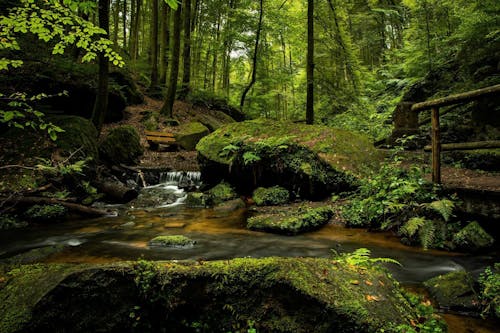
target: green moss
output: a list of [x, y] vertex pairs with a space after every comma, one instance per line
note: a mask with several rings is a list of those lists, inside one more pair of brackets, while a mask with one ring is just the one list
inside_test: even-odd
[[287, 203], [289, 201], [290, 197], [289, 191], [279, 186], [275, 186], [270, 188], [257, 188], [253, 193], [253, 199], [257, 206], [269, 205], [279, 205]]
[[186, 123], [179, 126], [177, 130], [177, 134], [175, 136], [176, 140], [181, 147], [187, 150], [194, 150], [198, 142], [204, 137], [209, 134], [209, 129], [200, 122], [189, 122], [191, 123]]
[[193, 240], [185, 236], [181, 235], [165, 235], [161, 236], [158, 236], [152, 239], [149, 243], [150, 246], [163, 247], [186, 247], [193, 246], [196, 242]]
[[308, 208], [300, 207], [297, 209], [281, 214], [264, 214], [249, 218], [247, 222], [247, 228], [254, 230], [258, 230], [292, 235], [316, 229], [326, 224], [334, 214], [332, 208], [328, 207]]
[[4, 230], [15, 229], [25, 227], [29, 224], [26, 222], [21, 220], [16, 216], [5, 214], [1, 214], [0, 217], [0, 230]]
[[475, 252], [490, 248], [493, 245], [494, 241], [493, 237], [486, 232], [477, 222], [471, 222], [465, 227], [453, 236], [453, 244], [458, 248], [465, 251], [470, 252]]
[[24, 214], [25, 218], [31, 221], [38, 222], [48, 222], [60, 220], [66, 216], [67, 210], [64, 206], [57, 204], [52, 205], [35, 205], [29, 208]]
[[89, 157], [96, 161], [98, 158], [98, 149], [97, 142], [98, 134], [96, 129], [92, 123], [87, 119], [76, 116], [58, 116], [49, 118], [47, 119], [62, 128], [64, 132], [58, 134], [58, 138], [56, 141], [56, 145], [61, 149], [67, 153], [71, 153], [81, 148], [81, 150], [75, 157], [82, 159]]
[[111, 130], [101, 143], [99, 147], [99, 151], [102, 159], [113, 164], [126, 164], [130, 165], [137, 164], [139, 158], [143, 153], [143, 149], [140, 143], [140, 139], [138, 134], [134, 127], [130, 126], [121, 126]]
[[205, 202], [209, 205], [217, 205], [230, 200], [235, 199], [239, 197], [232, 186], [225, 182], [222, 182], [207, 191], [205, 198]]
[[317, 125], [312, 126], [287, 122], [279, 122], [266, 119], [258, 119], [256, 120], [248, 121], [226, 125], [200, 141], [197, 147], [198, 152], [208, 159], [227, 165], [231, 162], [234, 156], [223, 154], [223, 148], [229, 145], [243, 146], [261, 143], [278, 147], [293, 144], [304, 147], [317, 154], [335, 170], [346, 171], [356, 175], [365, 175], [365, 169], [376, 167], [381, 160], [382, 156], [373, 146], [369, 139], [363, 135], [343, 130]]

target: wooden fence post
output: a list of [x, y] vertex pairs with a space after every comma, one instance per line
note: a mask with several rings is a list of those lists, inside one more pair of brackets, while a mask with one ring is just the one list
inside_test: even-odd
[[441, 184], [441, 163], [440, 159], [441, 147], [440, 128], [439, 109], [438, 107], [433, 107], [431, 116], [432, 120], [432, 181], [437, 184]]

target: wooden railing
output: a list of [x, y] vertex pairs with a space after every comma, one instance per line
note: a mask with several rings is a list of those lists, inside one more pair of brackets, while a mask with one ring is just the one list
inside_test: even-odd
[[500, 94], [500, 85], [497, 85], [489, 87], [455, 95], [451, 95], [446, 97], [414, 104], [411, 105], [411, 112], [420, 112], [426, 110], [431, 109], [432, 143], [430, 147], [425, 147], [432, 151], [432, 181], [435, 183], [441, 183], [441, 159], [440, 155], [442, 150], [473, 149], [500, 148], [500, 141], [496, 141], [460, 143], [445, 145], [441, 145], [439, 109], [441, 107], [468, 102], [478, 99], [487, 95]]

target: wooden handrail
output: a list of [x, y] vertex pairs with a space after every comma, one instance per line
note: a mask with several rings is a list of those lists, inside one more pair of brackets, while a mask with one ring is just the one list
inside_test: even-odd
[[[488, 141], [467, 142], [463, 143], [457, 143], [441, 144], [441, 151], [467, 150], [486, 149], [493, 149], [500, 148], [500, 140], [492, 140]], [[424, 147], [424, 151], [431, 151], [433, 146], [429, 145]]]
[[[453, 146], [449, 145], [447, 146], [441, 145], [440, 130], [439, 108], [442, 107], [467, 102], [478, 99], [487, 95], [496, 94], [500, 93], [500, 84], [481, 89], [453, 95], [433, 100], [413, 104], [410, 110], [414, 112], [418, 112], [430, 109], [432, 110], [431, 116], [432, 130], [432, 143], [430, 147], [424, 147], [428, 149], [430, 148], [432, 152], [432, 181], [437, 184], [441, 183], [441, 151], [444, 147], [447, 150], [456, 149], [460, 147], [467, 149], [472, 149], [472, 147], [478, 147], [478, 143], [474, 144], [466, 144], [460, 143]], [[489, 142], [490, 147], [492, 143], [498, 144], [497, 140], [496, 141]]]
[[500, 93], [500, 84], [498, 85], [492, 86], [468, 92], [452, 95], [445, 97], [429, 101], [418, 103], [412, 104], [411, 110], [417, 112], [430, 109], [435, 108], [471, 101], [490, 94]]

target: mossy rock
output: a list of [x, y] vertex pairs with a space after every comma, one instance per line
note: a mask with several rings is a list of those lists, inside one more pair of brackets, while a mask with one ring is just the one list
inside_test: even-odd
[[260, 187], [255, 190], [252, 197], [256, 205], [260, 206], [269, 205], [281, 205], [286, 203], [289, 201], [290, 197], [289, 191], [282, 187], [278, 186], [268, 188], [264, 188]]
[[25, 221], [16, 216], [8, 214], [1, 214], [0, 217], [0, 231], [2, 230], [6, 230], [22, 228], [28, 226], [28, 223]]
[[212, 132], [227, 124], [233, 123], [236, 121], [228, 115], [220, 111], [215, 110], [211, 110], [210, 113], [201, 113], [196, 116], [196, 120], [201, 123], [208, 128]]
[[199, 122], [191, 122], [178, 126], [177, 130], [177, 134], [175, 134], [175, 138], [178, 144], [183, 148], [190, 151], [195, 149], [196, 146], [201, 139], [210, 133], [208, 128]]
[[101, 143], [99, 147], [100, 157], [107, 162], [116, 165], [123, 164], [130, 165], [134, 165], [138, 163], [138, 159], [143, 153], [143, 149], [140, 142], [140, 138], [135, 128], [127, 125], [111, 129], [108, 134]]
[[181, 235], [161, 235], [163, 236], [158, 236], [149, 241], [149, 245], [155, 247], [164, 247], [179, 248], [192, 247], [196, 242], [188, 237]]
[[225, 178], [243, 191], [249, 192], [258, 187], [266, 187], [277, 185], [287, 188], [292, 193], [308, 198], [324, 198], [332, 192], [340, 192], [349, 190], [356, 186], [356, 180], [376, 168], [383, 157], [365, 136], [344, 130], [330, 128], [325, 126], [307, 125], [260, 119], [227, 125], [202, 139], [197, 146], [198, 156], [204, 183], [213, 183]]
[[319, 207], [315, 208], [299, 207], [284, 213], [275, 213], [258, 215], [248, 219], [247, 223], [247, 227], [252, 230], [256, 230], [282, 234], [293, 235], [317, 229], [326, 224], [333, 215], [333, 209], [329, 207]]
[[98, 153], [98, 133], [92, 122], [84, 118], [76, 116], [55, 116], [51, 117], [48, 117], [47, 120], [62, 128], [64, 132], [58, 134], [55, 144], [59, 149], [63, 150], [66, 155], [71, 153], [79, 149], [81, 149], [79, 153], [75, 156], [81, 159], [88, 158], [92, 158], [92, 160], [97, 161], [99, 156]]
[[[142, 262], [95, 266], [75, 265], [43, 265], [25, 266], [8, 274], [7, 284], [0, 292], [0, 331], [4, 333], [18, 332], [61, 332], [69, 329], [73, 332], [128, 332], [132, 326], [137, 332], [194, 332], [196, 327], [202, 327], [205, 332], [247, 331], [250, 322], [258, 332], [344, 332], [369, 333], [381, 331], [394, 332], [395, 326], [417, 321], [415, 309], [406, 301], [396, 283], [383, 270], [357, 267], [329, 259], [243, 258], [203, 263]], [[371, 282], [355, 284], [351, 281], [367, 281]]]
[[458, 249], [467, 252], [477, 252], [488, 249], [492, 247], [494, 243], [494, 238], [490, 235], [480, 226], [478, 222], [471, 222], [465, 227], [453, 236], [453, 245]]
[[458, 271], [438, 276], [426, 281], [424, 284], [438, 304], [440, 308], [447, 310], [474, 312], [479, 312], [479, 302], [476, 291], [474, 289], [474, 281], [471, 275], [465, 271]]
[[229, 184], [225, 182], [221, 182], [209, 190], [205, 194], [204, 201], [206, 205], [213, 206], [218, 205], [226, 201], [236, 199], [239, 197], [237, 193], [233, 187]]
[[189, 207], [205, 207], [205, 201], [204, 194], [201, 192], [191, 192], [187, 194], [187, 197], [184, 203]]
[[214, 210], [218, 212], [227, 213], [233, 212], [246, 207], [246, 206], [245, 202], [240, 198], [236, 198], [238, 199], [234, 199], [221, 203], [214, 207]]

